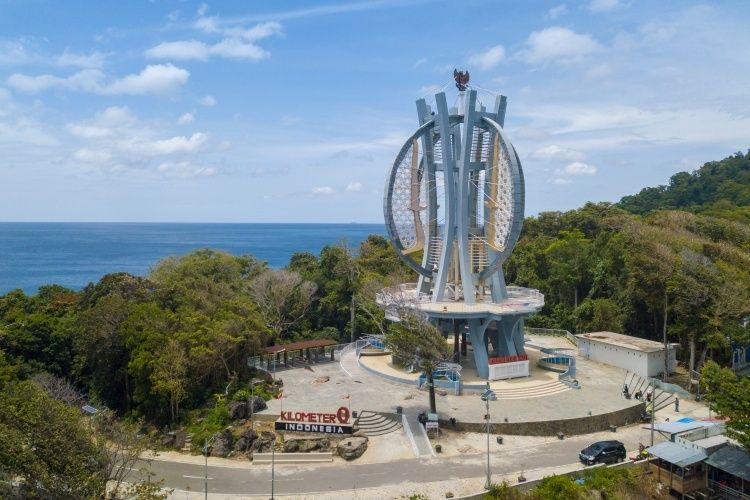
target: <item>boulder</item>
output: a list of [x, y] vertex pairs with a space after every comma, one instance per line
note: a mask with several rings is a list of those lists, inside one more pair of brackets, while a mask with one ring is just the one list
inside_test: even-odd
[[328, 376], [321, 376], [313, 380], [313, 383], [316, 384], [320, 384], [328, 382], [330, 379], [330, 377]]
[[259, 396], [253, 396], [248, 399], [247, 407], [248, 405], [248, 414], [252, 407], [252, 413], [256, 413], [263, 410], [267, 408], [267, 404], [263, 398]]
[[231, 432], [228, 428], [214, 435], [213, 443], [211, 447], [211, 456], [216, 457], [226, 457], [232, 451], [233, 437]]
[[250, 447], [250, 452], [269, 452], [275, 442], [276, 436], [273, 432], [264, 431], [254, 440]]
[[324, 451], [329, 450], [331, 446], [331, 442], [329, 438], [325, 437], [323, 438], [291, 438], [286, 440], [284, 446], [284, 452], [297, 452], [304, 453], [316, 451]]
[[171, 448], [176, 447], [177, 441], [177, 436], [176, 432], [169, 432], [164, 435], [164, 436], [161, 441], [161, 445], [164, 447], [169, 447]]
[[237, 440], [234, 445], [234, 449], [240, 452], [244, 452], [248, 451], [251, 447], [254, 441], [258, 438], [258, 434], [252, 429], [246, 429]]
[[233, 420], [246, 419], [248, 412], [248, 406], [246, 402], [240, 402], [234, 401], [229, 403], [228, 410], [230, 419]]
[[348, 461], [358, 458], [365, 452], [368, 446], [368, 438], [364, 437], [353, 437], [349, 438], [346, 438], [340, 441], [337, 446], [337, 454]]
[[299, 442], [296, 440], [287, 440], [284, 442], [283, 451], [285, 453], [294, 453], [299, 451]]

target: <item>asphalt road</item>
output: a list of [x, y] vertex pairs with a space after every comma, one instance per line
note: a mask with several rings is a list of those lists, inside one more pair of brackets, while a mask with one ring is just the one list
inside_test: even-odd
[[[322, 465], [278, 465], [275, 469], [275, 494], [310, 494], [352, 490], [398, 484], [408, 481], [420, 483], [482, 477], [486, 474], [486, 454], [473, 454], [454, 457], [438, 457], [427, 459], [407, 459], [384, 463], [364, 464], [336, 462]], [[506, 449], [495, 443], [491, 442], [491, 469], [493, 474], [502, 475], [575, 463], [580, 450], [592, 442], [591, 437], [579, 436], [561, 441], [514, 449]], [[271, 486], [271, 467], [266, 465], [251, 466], [247, 468], [225, 467], [208, 465], [209, 493], [270, 496]], [[156, 478], [165, 480], [165, 487], [180, 490], [203, 492], [204, 488], [204, 465], [153, 460], [150, 467]], [[610, 438], [623, 440], [629, 452], [637, 447], [637, 441], [622, 435], [614, 435]]]

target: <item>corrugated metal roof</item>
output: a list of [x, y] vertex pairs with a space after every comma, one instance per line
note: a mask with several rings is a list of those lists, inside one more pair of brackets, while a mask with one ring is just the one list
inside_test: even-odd
[[709, 458], [706, 463], [716, 468], [741, 478], [746, 481], [750, 481], [750, 453], [736, 446], [731, 445], [727, 445], [714, 452]]
[[648, 453], [680, 467], [685, 467], [705, 460], [708, 456], [705, 451], [701, 451], [691, 448], [669, 441], [665, 441], [651, 447], [647, 448]]
[[[692, 422], [663, 422], [654, 425], [654, 429], [659, 432], [673, 434], [705, 427], [711, 427], [718, 424], [714, 422], [702, 421], [694, 421]], [[650, 425], [645, 425], [644, 428], [650, 429]]]

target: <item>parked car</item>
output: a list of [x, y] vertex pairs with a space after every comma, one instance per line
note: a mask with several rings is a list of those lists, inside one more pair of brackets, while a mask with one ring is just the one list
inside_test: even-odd
[[596, 442], [581, 451], [579, 455], [580, 461], [587, 465], [593, 465], [597, 463], [612, 463], [619, 462], [625, 459], [626, 453], [623, 443], [615, 440], [603, 441]]

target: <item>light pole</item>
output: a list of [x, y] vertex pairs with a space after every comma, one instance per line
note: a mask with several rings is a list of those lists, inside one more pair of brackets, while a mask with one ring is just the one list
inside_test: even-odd
[[209, 447], [215, 439], [215, 435], [205, 440], [203, 449], [205, 461], [204, 474], [204, 483], [205, 499], [208, 500], [208, 469], [207, 460], [209, 451]]
[[481, 395], [481, 399], [486, 402], [486, 412], [485, 416], [486, 422], [487, 450], [487, 478], [485, 486], [485, 489], [489, 490], [491, 486], [490, 457], [490, 424], [489, 401], [495, 401], [497, 398], [495, 393], [490, 388], [489, 380], [486, 385], [486, 391]]
[[654, 431], [655, 409], [655, 402], [656, 398], [655, 387], [653, 381], [653, 379], [649, 378], [649, 384], [651, 391], [650, 390], [651, 402], [650, 400], [651, 408], [650, 435], [650, 446], [654, 446]]

